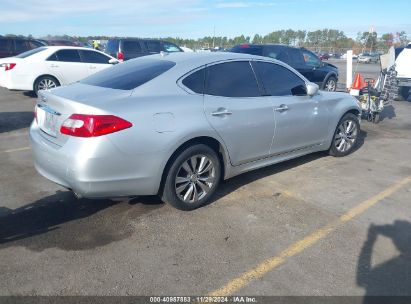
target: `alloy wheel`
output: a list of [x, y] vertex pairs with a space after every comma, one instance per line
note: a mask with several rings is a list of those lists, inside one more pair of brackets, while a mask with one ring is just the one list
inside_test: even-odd
[[325, 86], [325, 90], [327, 91], [331, 91], [332, 92], [336, 90], [336, 83], [334, 79], [329, 79], [326, 84]]
[[57, 87], [57, 85], [54, 80], [47, 78], [45, 78], [41, 80], [38, 85], [38, 90], [46, 90], [51, 89]]
[[357, 139], [358, 135], [358, 130], [357, 125], [353, 120], [349, 119], [344, 121], [338, 126], [337, 133], [335, 137], [334, 142], [336, 148], [339, 152], [344, 153], [351, 149], [355, 143]]
[[175, 178], [175, 190], [178, 197], [183, 201], [187, 203], [196, 203], [207, 195], [211, 190], [216, 180], [216, 171], [215, 166], [211, 159], [204, 155], [199, 154], [191, 157], [183, 162], [177, 171], [177, 174]]

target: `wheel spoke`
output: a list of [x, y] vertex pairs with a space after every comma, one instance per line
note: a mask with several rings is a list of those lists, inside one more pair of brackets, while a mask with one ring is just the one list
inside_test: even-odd
[[188, 199], [192, 196], [194, 185], [192, 184], [191, 183], [188, 189], [183, 198], [186, 201], [191, 199]]
[[199, 171], [198, 174], [201, 175], [211, 170], [212, 168], [213, 170], [213, 165], [211, 161], [209, 159], [206, 166], [202, 171]]
[[177, 176], [176, 179], [175, 183], [178, 184], [183, 183], [187, 183], [189, 182], [189, 178], [187, 177], [181, 177]]
[[180, 196], [181, 192], [183, 192], [185, 190], [190, 183], [188, 182], [186, 183], [185, 183], [176, 188], [176, 190], [177, 194], [179, 194]]
[[190, 175], [193, 174], [192, 168], [191, 170], [189, 163], [188, 165], [188, 161], [187, 161], [185, 162], [184, 162], [182, 166], [185, 171]]
[[193, 172], [196, 172], [197, 171], [196, 167], [197, 169], [197, 158], [195, 155], [193, 158], [192, 156], [190, 160], [191, 164], [191, 165]]
[[200, 163], [198, 168], [198, 172], [202, 172], [203, 169], [207, 162], [207, 158], [203, 156], [202, 156], [200, 160]]
[[207, 184], [202, 181], [199, 180], [197, 183], [197, 184], [202, 190], [205, 194], [207, 194], [211, 187]]

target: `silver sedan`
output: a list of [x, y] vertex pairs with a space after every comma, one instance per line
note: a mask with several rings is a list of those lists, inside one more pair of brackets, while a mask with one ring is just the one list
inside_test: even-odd
[[333, 156], [345, 156], [355, 149], [360, 130], [359, 117], [360, 109], [355, 99], [348, 94], [318, 91], [318, 87], [286, 64], [272, 59], [243, 54], [223, 53], [184, 53], [172, 54], [162, 53], [125, 62], [93, 75], [75, 84], [46, 91], [40, 91], [36, 111], [36, 117], [31, 126], [30, 135], [36, 168], [40, 174], [72, 191], [79, 197], [95, 198], [158, 194], [164, 201], [182, 210], [195, 209], [210, 200], [220, 181], [248, 171], [314, 152], [326, 150]]

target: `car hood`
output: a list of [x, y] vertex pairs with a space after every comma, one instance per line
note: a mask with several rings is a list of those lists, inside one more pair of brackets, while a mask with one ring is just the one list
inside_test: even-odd
[[325, 66], [333, 68], [337, 70], [338, 70], [337, 66], [334, 65], [329, 63], [324, 62]]

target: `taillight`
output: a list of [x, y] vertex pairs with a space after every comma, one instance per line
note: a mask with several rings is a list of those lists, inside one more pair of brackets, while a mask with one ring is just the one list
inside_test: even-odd
[[113, 115], [98, 115], [76, 114], [72, 114], [69, 118], [64, 121], [60, 129], [60, 133], [68, 135], [78, 137], [93, 137], [100, 136], [116, 132], [125, 129], [132, 127], [132, 123]]
[[5, 67], [5, 71], [12, 70], [16, 65], [16, 63], [5, 63], [4, 65]]
[[122, 52], [118, 52], [117, 55], [117, 59], [121, 61], [125, 60], [124, 59], [124, 54]]

